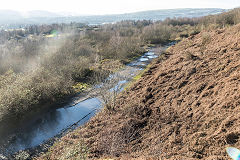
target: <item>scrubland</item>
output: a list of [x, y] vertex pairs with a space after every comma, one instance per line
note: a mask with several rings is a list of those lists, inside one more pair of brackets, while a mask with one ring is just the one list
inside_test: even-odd
[[[239, 62], [240, 41], [239, 8], [219, 15], [210, 16], [197, 19], [169, 19], [161, 23], [160, 28], [156, 27], [160, 24], [149, 24], [143, 30], [153, 33], [153, 39], [146, 38], [147, 41], [156, 42], [162, 41], [161, 37], [157, 38], [155, 33], [165, 30], [168, 32], [170, 27], [170, 37], [180, 38], [172, 35], [182, 34], [183, 41], [170, 48], [143, 73], [139, 79], [135, 82], [126, 90], [119, 95], [114, 106], [105, 108], [100, 112], [85, 125], [70, 133], [65, 136], [38, 159], [102, 159], [106, 158], [119, 159], [207, 159], [228, 159], [225, 150], [226, 147], [231, 146], [239, 147], [239, 110], [240, 104], [239, 100], [240, 94], [239, 88], [240, 78], [240, 60]], [[172, 32], [172, 30], [181, 30], [181, 33], [177, 32]], [[165, 25], [171, 26], [167, 29]]]

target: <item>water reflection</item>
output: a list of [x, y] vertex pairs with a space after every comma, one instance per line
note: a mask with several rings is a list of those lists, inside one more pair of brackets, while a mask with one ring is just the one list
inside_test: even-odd
[[140, 60], [142, 62], [143, 62], [150, 60], [146, 57], [141, 57]]
[[39, 119], [35, 121], [31, 127], [29, 127], [19, 130], [15, 136], [11, 138], [11, 142], [9, 146], [7, 148], [8, 152], [14, 152], [39, 145], [40, 144], [46, 140], [56, 135], [64, 129], [68, 127], [82, 118], [86, 115], [88, 115], [88, 116], [78, 123], [78, 126], [84, 123], [89, 120], [89, 118], [95, 113], [89, 114], [89, 113], [93, 111], [95, 109], [100, 108], [102, 103], [99, 99], [95, 98], [91, 98], [79, 103], [73, 107], [63, 108], [58, 109], [50, 112], [44, 115]]
[[[95, 113], [95, 109], [102, 108], [102, 102], [97, 98], [92, 98], [81, 102], [76, 105], [72, 107], [62, 108], [54, 110], [39, 116], [36, 120], [29, 125], [24, 128], [18, 129], [15, 133], [10, 139], [8, 137], [8, 146], [4, 146], [0, 144], [0, 154], [3, 153], [11, 153], [30, 148], [34, 147], [53, 137], [58, 134], [63, 130], [67, 128], [84, 117], [85, 118], [76, 125], [79, 126], [88, 121]], [[150, 63], [151, 59], [158, 57], [153, 51], [149, 51], [139, 58], [139, 59], [128, 64], [124, 70], [120, 71], [109, 76], [104, 83], [100, 84], [94, 87], [101, 89], [104, 85], [110, 81], [116, 80], [116, 83], [112, 83], [115, 84], [109, 88], [109, 92], [118, 91], [122, 91], [126, 83], [133, 77], [138, 74], [140, 70], [142, 70]], [[5, 138], [0, 137], [0, 141]], [[11, 128], [16, 128], [14, 127], [8, 127]], [[2, 150], [1, 148], [6, 148]]]

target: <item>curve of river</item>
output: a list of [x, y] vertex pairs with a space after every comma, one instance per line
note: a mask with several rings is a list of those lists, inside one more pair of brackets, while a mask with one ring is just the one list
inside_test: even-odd
[[[171, 43], [163, 47], [157, 48], [152, 48], [146, 53], [138, 59], [130, 63], [123, 69], [109, 76], [106, 81], [101, 84], [96, 85], [93, 89], [96, 90], [93, 95], [89, 95], [89, 97], [82, 101], [75, 101], [70, 104], [54, 110], [44, 113], [36, 118], [31, 119], [31, 125], [22, 125], [14, 129], [14, 134], [4, 137], [0, 137], [0, 141], [1, 140], [8, 143], [0, 144], [0, 155], [11, 154], [23, 150], [35, 147], [39, 145], [60, 133], [67, 129], [74, 124], [74, 128], [80, 126], [87, 122], [91, 117], [95, 115], [98, 110], [103, 106], [103, 100], [109, 93], [109, 98], [114, 91], [118, 92], [122, 91], [127, 82], [131, 81], [133, 77], [140, 73], [153, 59], [158, 57], [166, 48], [174, 44], [175, 43]], [[105, 95], [104, 98], [100, 95]]]

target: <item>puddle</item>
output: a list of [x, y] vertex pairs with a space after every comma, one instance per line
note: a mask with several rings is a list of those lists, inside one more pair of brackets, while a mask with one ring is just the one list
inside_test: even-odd
[[[10, 143], [7, 148], [7, 151], [3, 151], [3, 152], [10, 153], [16, 152], [24, 149], [34, 147], [42, 143], [46, 140], [56, 135], [64, 129], [68, 127], [81, 119], [83, 119], [76, 125], [78, 126], [83, 124], [89, 120], [94, 114], [96, 112], [91, 112], [97, 109], [101, 108], [102, 104], [100, 100], [96, 98], [92, 98], [81, 102], [76, 105], [72, 107], [56, 109], [45, 114], [39, 119], [36, 120], [31, 126], [23, 129], [18, 129], [17, 134], [9, 139]], [[89, 115], [87, 116], [85, 118], [85, 115]]]
[[147, 58], [143, 57], [139, 59], [141, 60], [139, 61], [144, 62], [149, 60], [149, 58]]

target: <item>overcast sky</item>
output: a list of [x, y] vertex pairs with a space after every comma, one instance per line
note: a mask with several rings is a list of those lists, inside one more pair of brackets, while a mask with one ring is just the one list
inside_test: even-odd
[[147, 10], [165, 9], [176, 8], [227, 8], [227, 9], [231, 8], [235, 8], [240, 6], [240, 0], [1, 0], [0, 5], [0, 9], [6, 9], [22, 11], [37, 10], [45, 10], [55, 12], [73, 12], [81, 14], [106, 14], [123, 13], [140, 11]]

